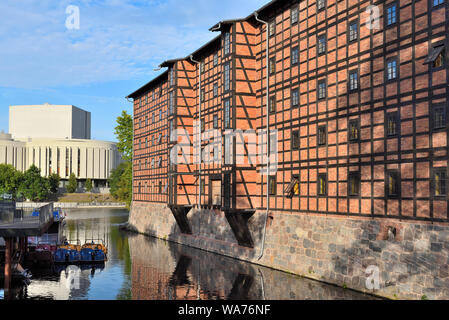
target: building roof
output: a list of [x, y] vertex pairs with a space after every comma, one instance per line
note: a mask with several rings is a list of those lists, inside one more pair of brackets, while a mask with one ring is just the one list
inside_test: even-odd
[[138, 97], [144, 93], [145, 92], [152, 88], [159, 83], [167, 79], [168, 79], [168, 71], [166, 71], [161, 74], [134, 92], [128, 95], [126, 98], [130, 98], [134, 99]]

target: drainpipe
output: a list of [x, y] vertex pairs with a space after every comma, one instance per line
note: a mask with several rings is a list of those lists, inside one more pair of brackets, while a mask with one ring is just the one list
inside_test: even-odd
[[193, 59], [193, 55], [191, 55], [190, 58], [191, 61], [199, 66], [199, 97], [199, 123], [200, 129], [199, 138], [200, 136], [199, 145], [199, 195], [198, 204], [200, 209], [201, 209], [202, 201], [202, 175], [201, 177], [202, 171], [201, 167], [202, 157], [202, 134], [201, 130], [202, 126], [202, 110], [201, 89], [201, 79], [202, 73], [201, 66], [201, 62], [197, 61]]
[[267, 148], [267, 174], [266, 197], [266, 211], [264, 227], [262, 244], [261, 253], [258, 260], [261, 260], [264, 254], [265, 245], [268, 219], [269, 211], [270, 200], [269, 195], [269, 176], [270, 170], [269, 165], [270, 161], [269, 156], [270, 139], [269, 130], [269, 23], [258, 18], [258, 12], [254, 12], [254, 16], [256, 20], [266, 26], [266, 87], [266, 126]]

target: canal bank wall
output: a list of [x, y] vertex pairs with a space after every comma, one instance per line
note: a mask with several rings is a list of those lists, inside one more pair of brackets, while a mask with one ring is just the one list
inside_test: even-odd
[[249, 248], [239, 246], [223, 212], [211, 210], [192, 209], [188, 216], [193, 235], [182, 234], [169, 208], [165, 205], [142, 203], [137, 202], [133, 204], [129, 220], [130, 229], [139, 233], [264, 266], [332, 284], [392, 299], [449, 299], [449, 226], [416, 222], [408, 222], [386, 219], [356, 218], [332, 216], [283, 213], [271, 213], [267, 223], [265, 249], [261, 258], [265, 215], [266, 211], [257, 211], [247, 222], [255, 247]]

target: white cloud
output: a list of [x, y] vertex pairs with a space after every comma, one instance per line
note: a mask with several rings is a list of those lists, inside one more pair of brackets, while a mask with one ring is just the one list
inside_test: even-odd
[[[216, 35], [206, 31], [210, 26], [222, 19], [240, 17], [248, 14], [267, 1], [253, 0], [242, 3], [234, 0], [224, 2], [200, 0], [193, 1], [171, 0], [164, 1], [150, 0], [112, 0], [92, 1], [88, 0], [74, 1], [31, 0], [17, 1], [10, 0], [0, 2], [0, 17], [2, 24], [0, 31], [0, 87], [36, 89], [59, 86], [74, 86], [119, 80], [142, 79], [153, 73], [153, 69], [164, 60], [186, 55]], [[80, 6], [81, 20], [81, 30], [69, 30], [65, 29], [66, 7], [71, 4]]]

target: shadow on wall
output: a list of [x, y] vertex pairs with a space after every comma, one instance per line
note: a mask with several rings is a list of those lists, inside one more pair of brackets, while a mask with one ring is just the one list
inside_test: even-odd
[[129, 238], [130, 248], [132, 259], [132, 298], [138, 300], [152, 299], [173, 300], [194, 300], [198, 299], [207, 300], [259, 300], [334, 299], [371, 299], [372, 297], [364, 295], [348, 290], [305, 279], [299, 277], [207, 252], [173, 243], [146, 237], [142, 235], [136, 235]]
[[[251, 216], [248, 220], [246, 225], [244, 219], [238, 221], [242, 224], [233, 230], [224, 212], [204, 209], [202, 210], [192, 209], [187, 216], [192, 231], [192, 235], [182, 234], [180, 229], [176, 222], [172, 224], [168, 238], [168, 240], [189, 245], [195, 247], [199, 247], [207, 251], [218, 253], [229, 256], [239, 256], [247, 260], [251, 260], [257, 257], [260, 253], [260, 249], [263, 236], [263, 228], [265, 221], [265, 215], [259, 212]], [[255, 248], [252, 248], [240, 245], [234, 232], [244, 233], [246, 237], [250, 237]], [[150, 231], [145, 234], [156, 234]]]

